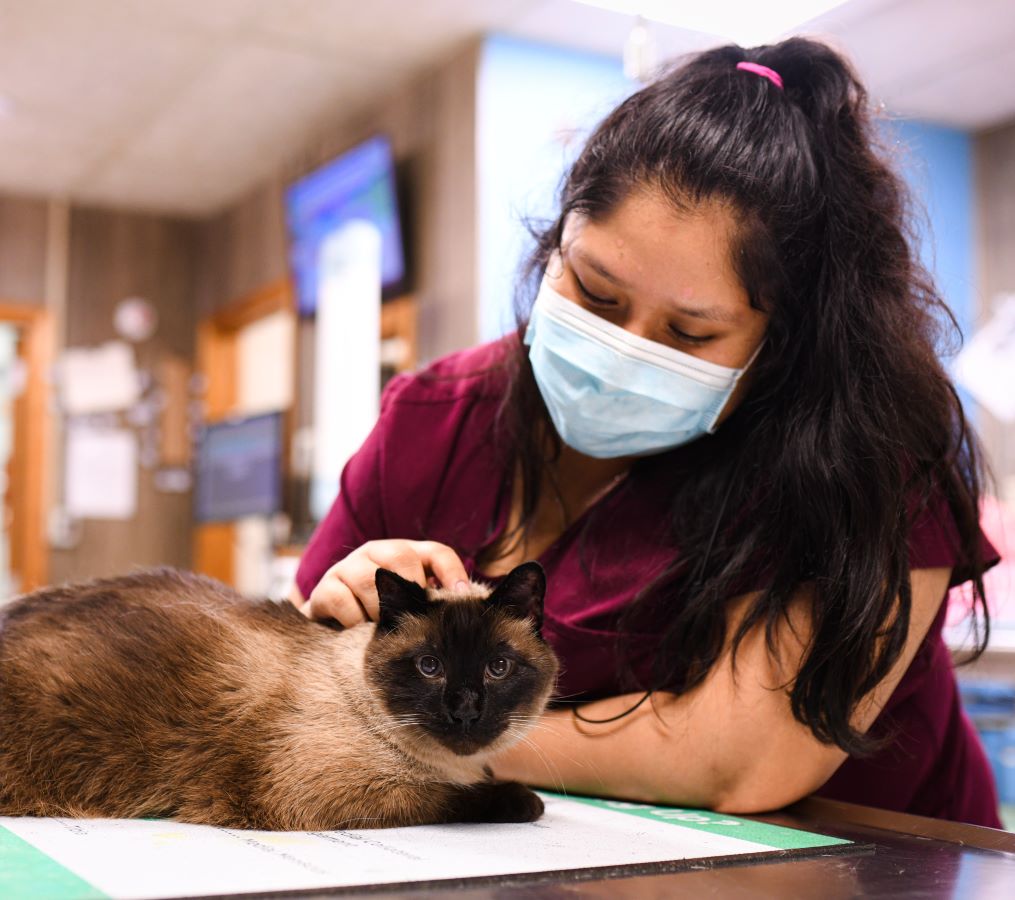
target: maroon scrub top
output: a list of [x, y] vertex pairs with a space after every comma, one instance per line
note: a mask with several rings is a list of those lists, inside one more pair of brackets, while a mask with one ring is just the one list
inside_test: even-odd
[[[510, 462], [493, 441], [493, 420], [506, 389], [505, 357], [517, 338], [513, 336], [443, 358], [420, 374], [397, 376], [385, 390], [377, 425], [343, 471], [339, 496], [311, 539], [298, 570], [297, 584], [306, 598], [330, 566], [369, 540], [389, 538], [437, 540], [458, 550], [468, 571], [479, 578], [474, 556], [505, 525], [510, 495]], [[593, 698], [629, 691], [619, 678], [615, 642], [617, 616], [634, 595], [668, 565], [675, 552], [666, 530], [666, 493], [653, 478], [627, 478], [592, 506], [538, 557], [548, 576], [543, 633], [563, 663], [557, 694], [560, 699]], [[947, 604], [943, 604], [916, 656], [873, 727], [876, 733], [892, 735], [891, 743], [871, 758], [848, 758], [818, 793], [823, 797], [1000, 828], [992, 770], [976, 734], [960, 705], [951, 659], [941, 635]], [[909, 559], [912, 568], [949, 567], [955, 564], [954, 524], [949, 517], [926, 515], [913, 527]], [[636, 673], [648, 674], [656, 635], [638, 634], [630, 645]], [[998, 554], [985, 543], [987, 559], [995, 562]]]

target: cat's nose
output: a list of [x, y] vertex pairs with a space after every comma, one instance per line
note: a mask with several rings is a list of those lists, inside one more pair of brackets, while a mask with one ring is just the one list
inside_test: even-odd
[[458, 693], [450, 707], [451, 718], [455, 723], [468, 727], [479, 719], [482, 711], [478, 692], [471, 689], [463, 689]]

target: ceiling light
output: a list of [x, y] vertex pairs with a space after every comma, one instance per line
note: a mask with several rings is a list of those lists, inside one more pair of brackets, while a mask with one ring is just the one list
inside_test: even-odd
[[623, 66], [625, 76], [632, 80], [636, 80], [645, 83], [650, 79], [656, 65], [656, 48], [652, 33], [644, 19], [638, 17], [624, 46], [623, 55]]
[[770, 42], [797, 27], [847, 2], [847, 0], [773, 0], [767, 3], [760, 3], [756, 0], [713, 0], [709, 3], [690, 3], [671, 0], [574, 0], [577, 2], [643, 18], [680, 28], [719, 36], [747, 46]]

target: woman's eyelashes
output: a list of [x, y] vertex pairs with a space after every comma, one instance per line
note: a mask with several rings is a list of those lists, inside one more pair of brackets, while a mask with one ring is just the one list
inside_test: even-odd
[[[668, 336], [677, 341], [692, 346], [701, 346], [713, 340], [713, 335], [695, 335], [687, 333], [677, 326], [670, 323], [667, 327]], [[608, 310], [617, 308], [619, 304], [616, 300], [602, 297], [590, 292], [575, 274], [574, 281], [583, 299], [592, 306]]]
[[694, 346], [701, 346], [713, 340], [713, 336], [709, 335], [703, 336], [692, 335], [684, 332], [675, 326], [670, 325], [670, 332], [676, 339]]
[[594, 305], [609, 308], [618, 306], [617, 301], [611, 299], [600, 297], [591, 293], [578, 278], [575, 274], [574, 279], [579, 291], [585, 300]]

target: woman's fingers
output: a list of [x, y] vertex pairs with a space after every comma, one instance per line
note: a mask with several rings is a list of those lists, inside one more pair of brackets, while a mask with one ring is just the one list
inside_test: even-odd
[[430, 541], [380, 540], [368, 542], [331, 567], [311, 594], [310, 599], [300, 607], [303, 613], [313, 619], [334, 618], [347, 628], [367, 620], [376, 620], [379, 615], [379, 600], [376, 589], [376, 569], [385, 568], [426, 588], [428, 576], [433, 575], [442, 587], [454, 589], [469, 578], [462, 561], [454, 550], [446, 545]]
[[458, 554], [449, 546], [435, 542], [416, 542], [417, 550], [424, 568], [435, 575], [442, 587], [454, 589], [461, 583], [469, 581], [469, 576]]
[[422, 542], [403, 540], [385, 540], [366, 543], [362, 549], [373, 564], [370, 574], [371, 579], [376, 568], [381, 567], [394, 572], [404, 578], [413, 581], [422, 586], [426, 585], [426, 577], [423, 563], [418, 548]]
[[345, 627], [351, 627], [367, 620], [367, 613], [353, 592], [333, 567], [312, 592], [310, 598], [301, 608], [302, 613], [312, 619], [335, 619]]

